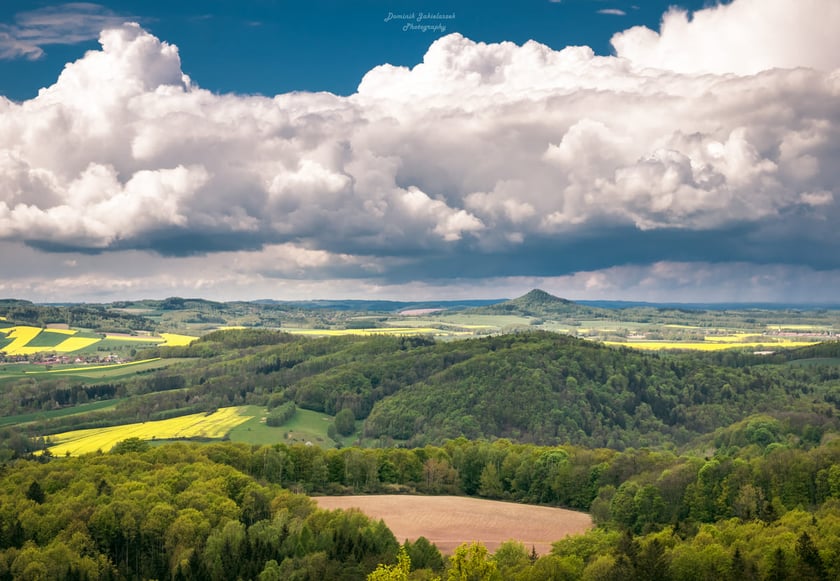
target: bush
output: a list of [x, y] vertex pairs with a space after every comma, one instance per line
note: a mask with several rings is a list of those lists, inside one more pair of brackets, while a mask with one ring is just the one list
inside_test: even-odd
[[292, 419], [297, 411], [294, 402], [290, 402], [275, 408], [266, 418], [266, 425], [272, 427], [280, 426]]

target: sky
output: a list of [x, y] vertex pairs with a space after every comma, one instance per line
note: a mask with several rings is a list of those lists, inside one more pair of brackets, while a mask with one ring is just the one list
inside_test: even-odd
[[0, 295], [42, 302], [93, 302], [186, 296], [218, 300], [356, 298], [411, 300], [515, 297], [537, 287], [567, 298], [689, 302], [840, 303], [840, 68], [840, 4], [834, 0], [735, 0], [723, 3], [693, 0], [544, 0], [471, 2], [438, 0], [208, 0], [202, 3], [149, 0], [72, 3], [6, 0], [0, 4]]

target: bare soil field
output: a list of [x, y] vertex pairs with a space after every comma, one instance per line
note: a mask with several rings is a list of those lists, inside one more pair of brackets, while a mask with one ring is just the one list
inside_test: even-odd
[[435, 544], [443, 554], [451, 554], [463, 542], [481, 541], [492, 553], [505, 540], [521, 541], [530, 552], [532, 545], [541, 556], [550, 552], [552, 542], [570, 535], [584, 533], [593, 526], [591, 517], [585, 513], [564, 509], [452, 496], [370, 495], [352, 496], [312, 497], [322, 509], [357, 508], [374, 519], [383, 519], [400, 543], [423, 536]]

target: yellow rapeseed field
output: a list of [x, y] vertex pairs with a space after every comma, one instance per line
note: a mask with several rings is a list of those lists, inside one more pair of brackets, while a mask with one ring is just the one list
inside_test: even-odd
[[675, 350], [679, 349], [686, 350], [713, 351], [731, 349], [743, 349], [768, 350], [786, 348], [804, 347], [816, 344], [815, 342], [781, 341], [753, 342], [738, 343], [734, 342], [724, 342], [720, 343], [706, 342], [677, 342], [656, 341], [644, 342], [639, 341], [625, 342], [604, 341], [604, 344], [612, 346], [621, 346], [645, 350]]
[[74, 337], [70, 337], [54, 347], [48, 348], [41, 348], [42, 350], [46, 350], [65, 353], [79, 350], [97, 343], [101, 340], [97, 338]]
[[17, 326], [0, 330], [0, 332], [6, 333], [8, 338], [12, 338], [13, 342], [5, 346], [2, 350], [10, 355], [23, 355], [35, 353], [44, 349], [42, 347], [32, 348], [28, 348], [25, 346], [41, 332], [41, 328], [28, 326]]
[[164, 420], [95, 429], [79, 430], [48, 436], [54, 444], [48, 448], [54, 456], [87, 454], [98, 451], [107, 452], [117, 443], [128, 438], [139, 438], [145, 440], [199, 437], [210, 438], [221, 438], [236, 426], [248, 420], [252, 416], [242, 415], [246, 408], [232, 407], [222, 408], [211, 414], [200, 413]]
[[171, 347], [174, 346], [187, 346], [199, 338], [191, 336], [170, 333], [161, 333], [160, 335], [165, 341], [162, 345]]

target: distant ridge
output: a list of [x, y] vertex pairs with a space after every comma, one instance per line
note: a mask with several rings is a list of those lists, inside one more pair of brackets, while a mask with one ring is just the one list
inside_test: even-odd
[[360, 300], [352, 299], [336, 299], [285, 301], [269, 299], [253, 301], [255, 304], [307, 310], [327, 310], [371, 312], [397, 312], [410, 309], [426, 309], [457, 310], [472, 307], [478, 307], [500, 303], [504, 299], [478, 299], [423, 301]]

